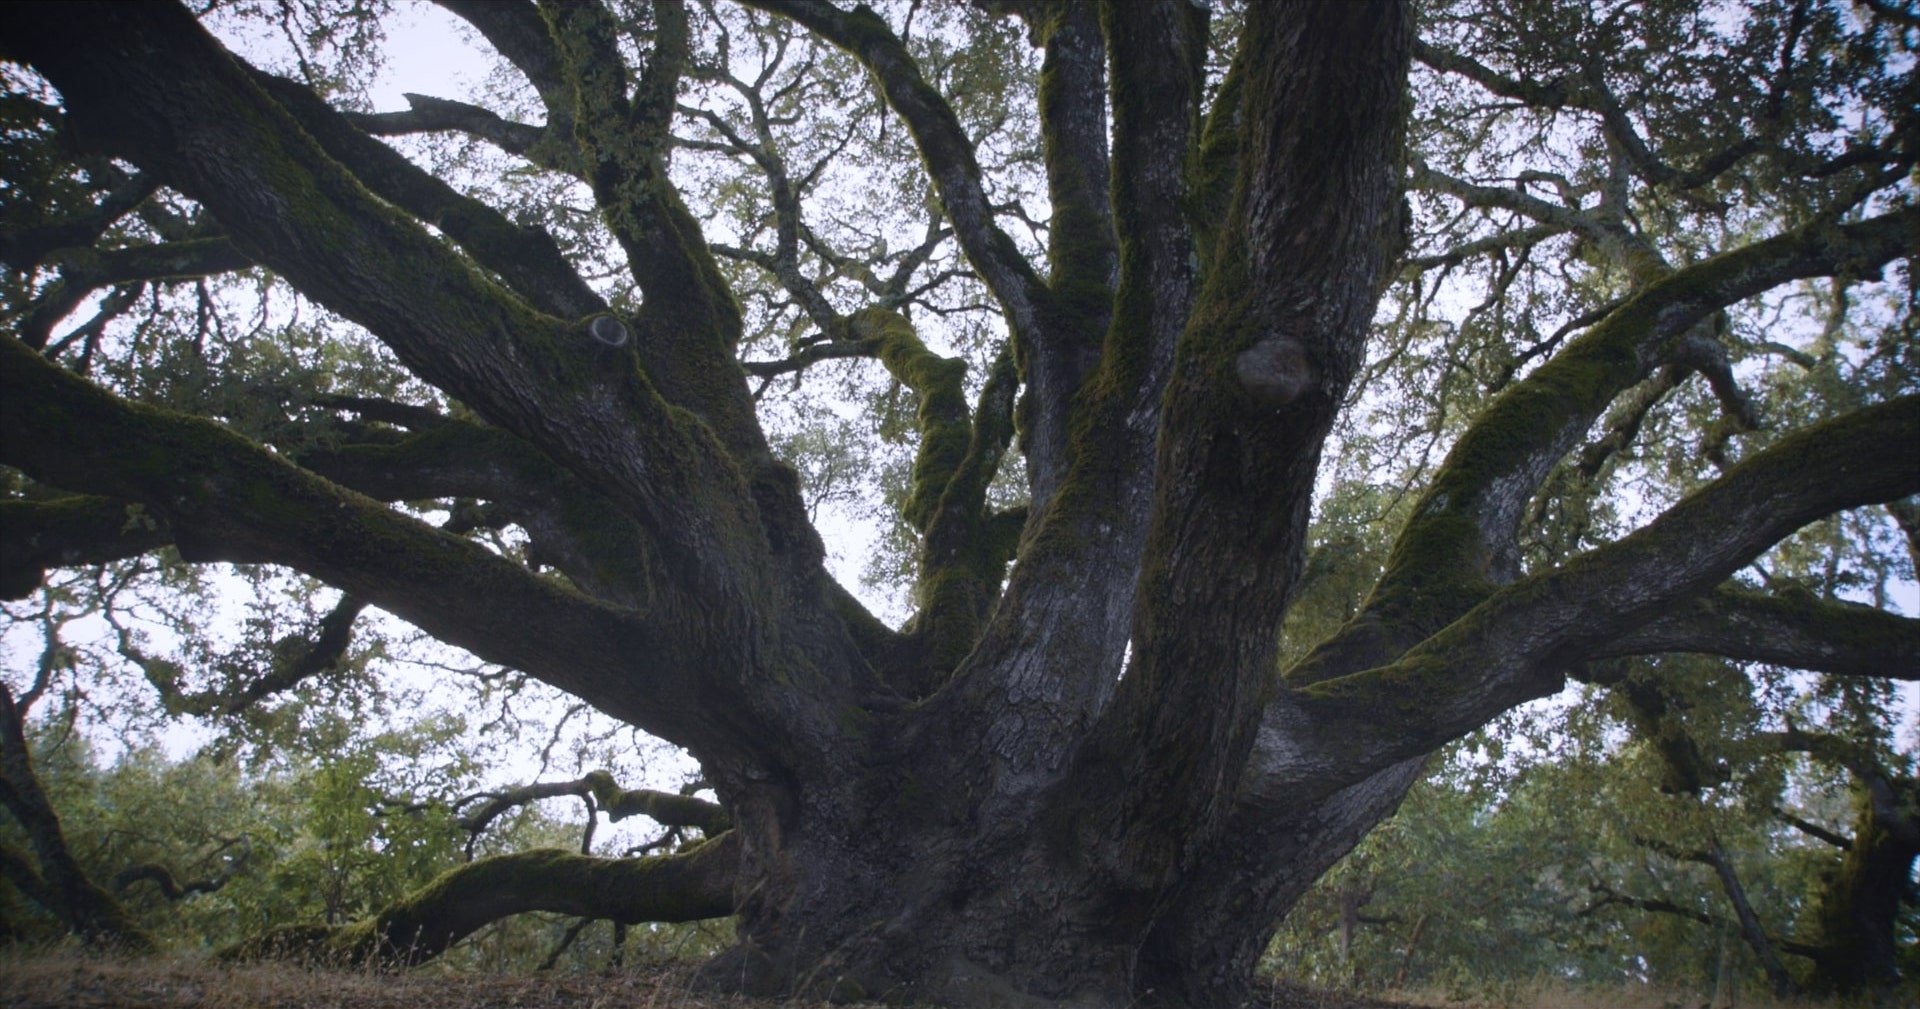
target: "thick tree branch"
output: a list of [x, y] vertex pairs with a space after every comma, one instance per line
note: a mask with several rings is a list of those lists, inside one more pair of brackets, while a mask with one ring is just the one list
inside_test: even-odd
[[539, 911], [628, 923], [693, 921], [731, 914], [738, 846], [731, 832], [677, 854], [636, 859], [607, 859], [548, 849], [485, 858], [457, 868], [372, 917], [346, 926], [294, 926], [278, 929], [222, 952], [223, 960], [289, 959], [338, 965], [411, 966], [430, 960], [484, 925], [510, 915]]
[[269, 95], [289, 111], [332, 158], [344, 165], [376, 194], [444, 232], [536, 309], [559, 318], [579, 318], [607, 311], [606, 301], [591, 289], [565, 259], [552, 238], [543, 231], [519, 227], [491, 207], [462, 193], [420, 168], [392, 148], [364, 134], [303, 85], [262, 73], [256, 78]]
[[[1388, 168], [1403, 156], [1402, 96], [1412, 27], [1406, 6], [1252, 7], [1243, 43], [1261, 54], [1248, 70], [1245, 138], [1235, 203], [1220, 242], [1245, 247], [1245, 257], [1221, 257], [1181, 334], [1158, 441], [1152, 520], [1133, 613], [1133, 657], [1115, 698], [1062, 790], [1073, 796], [1111, 796], [1076, 841], [1112, 866], [1117, 901], [1180, 867], [1210, 835], [1195, 828], [1184, 852], [1144, 842], [1147, 823], [1219, 824], [1226, 819], [1272, 683], [1277, 629], [1298, 581], [1320, 448], [1361, 359], [1400, 207], [1399, 173]], [[1132, 309], [1125, 275], [1129, 229], [1123, 222], [1122, 315], [1161, 310], [1145, 293]]]
[[1793, 279], [1873, 270], [1912, 251], [1912, 237], [1920, 227], [1920, 209], [1908, 208], [1852, 225], [1814, 224], [1713, 257], [1657, 279], [1530, 374], [1504, 391], [1458, 439], [1397, 540], [1386, 569], [1363, 612], [1288, 673], [1289, 682], [1303, 684], [1392, 662], [1404, 650], [1454, 620], [1514, 573], [1507, 569], [1515, 532], [1541, 482], [1621, 392], [1640, 382], [1667, 358], [1672, 342], [1715, 311]]
[[1920, 459], [1887, 459], [1875, 447], [1920, 440], [1920, 397], [1907, 397], [1863, 409], [1780, 439], [1627, 537], [1503, 589], [1389, 666], [1317, 684], [1275, 700], [1263, 730], [1262, 789], [1309, 787], [1309, 763], [1338, 780], [1346, 775], [1326, 761], [1361, 771], [1425, 752], [1513, 705], [1558, 690], [1564, 670], [1727, 577], [1805, 523], [1843, 509], [1899, 498], [1920, 489]]
[[1042, 511], [1052, 499], [1071, 464], [1069, 406], [1098, 361], [1113, 311], [1113, 291], [1119, 280], [1119, 245], [1115, 235], [1108, 149], [1106, 47], [1097, 9], [1089, 4], [1061, 3], [1037, 7], [1031, 20], [1045, 51], [1037, 95], [1051, 215], [1048, 234], [1049, 280], [1048, 318], [1041, 331], [1014, 343], [1024, 381], [1028, 387], [1022, 447], [1027, 457], [1031, 498], [1035, 511]]
[[528, 562], [556, 567], [582, 589], [600, 598], [640, 608], [653, 595], [661, 571], [654, 544], [629, 524], [607, 522], [614, 506], [607, 498], [525, 442], [502, 430], [428, 414], [396, 404], [355, 404], [336, 398], [332, 402], [366, 415], [415, 425], [416, 434], [308, 449], [295, 454], [296, 461], [330, 479], [382, 501], [411, 501], [429, 498], [469, 498], [491, 502], [499, 518], [519, 525], [529, 536]]
[[[911, 521], [916, 514], [925, 523], [915, 587], [917, 613], [903, 630], [909, 644], [919, 652], [904, 667], [906, 696], [924, 696], [938, 686], [975, 647], [982, 627], [999, 596], [1006, 569], [1015, 552], [1020, 525], [995, 524], [986, 495], [1013, 437], [1013, 408], [1018, 382], [1011, 353], [1003, 350], [991, 369], [969, 422], [960, 386], [965, 364], [933, 356], [922, 348], [914, 355], [896, 353], [884, 358], [895, 373], [918, 371], [924, 380], [948, 386], [921, 394], [922, 445], [915, 464], [914, 493], [902, 515]], [[935, 391], [944, 398], [941, 409], [929, 416], [928, 406]]]
[[[770, 482], [757, 496], [715, 435], [736, 447], [765, 451], [722, 324], [703, 309], [732, 304], [715, 272], [705, 300], [688, 284], [650, 300], [637, 337], [623, 342], [586, 334], [586, 325], [542, 316], [476, 273], [417, 225], [367, 193], [319, 148], [184, 11], [169, 5], [89, 8], [83, 19], [69, 6], [2, 8], [11, 45], [57, 85], [86, 135], [154, 169], [218, 214], [242, 245], [313, 298], [362, 324], [392, 346], [407, 367], [561, 461], [657, 536], [678, 597], [681, 617], [670, 622], [678, 638], [706, 638], [704, 695], [729, 694], [727, 721], [757, 709], [777, 720], [820, 715], [814, 705], [774, 700], [740, 686], [740, 678], [759, 674], [757, 629], [769, 628], [760, 592], [775, 570], [797, 580], [818, 578], [820, 549], [792, 487], [755, 468], [749, 475]], [[605, 186], [646, 179], [618, 173], [653, 163], [626, 144]], [[851, 675], [850, 662], [816, 661], [804, 665], [826, 679]], [[698, 225], [680, 210], [664, 233], [698, 238]], [[699, 418], [667, 405], [654, 383], [704, 412]], [[764, 732], [702, 734], [711, 746], [764, 736]], [[670, 187], [637, 202], [641, 211], [671, 199]], [[457, 615], [443, 609], [435, 624], [454, 634]], [[636, 348], [654, 373], [644, 376], [631, 366]], [[602, 316], [596, 327], [626, 336], [626, 328]], [[809, 642], [824, 658], [839, 642]], [[788, 552], [778, 564], [768, 558], [775, 543]], [[300, 213], [287, 213], [289, 194], [298, 194]], [[607, 654], [648, 655], [652, 650], [614, 649]], [[607, 701], [605, 681], [587, 693]], [[763, 525], [761, 508], [783, 507]]]
[[[573, 95], [574, 136], [602, 217], [627, 257], [627, 267], [644, 296], [632, 347], [652, 383], [668, 401], [698, 413], [732, 455], [752, 465], [771, 459], [734, 356], [743, 328], [740, 309], [696, 221], [668, 176], [674, 91], [686, 64], [688, 43], [685, 5], [677, 2], [655, 5], [656, 33], [644, 72], [629, 97], [619, 26], [611, 11], [597, 4], [551, 5], [543, 9]], [[779, 525], [793, 526], [795, 566], [817, 568], [821, 555], [797, 498], [780, 502]], [[775, 503], [775, 494], [763, 487], [759, 496], [764, 506]]]
[[712, 731], [694, 707], [694, 679], [708, 680], [718, 647], [693, 645], [682, 620], [673, 634], [663, 633], [644, 620], [553, 585], [465, 540], [440, 533], [296, 467], [208, 421], [121, 401], [58, 369], [12, 338], [0, 341], [0, 460], [52, 485], [144, 503], [170, 527], [182, 556], [191, 561], [218, 559], [285, 564], [330, 582], [486, 659], [526, 670], [656, 734], [695, 743]]
[[1726, 585], [1716, 591], [1679, 605], [1635, 630], [1595, 649], [1594, 657], [1673, 652], [1700, 652], [1833, 674], [1920, 681], [1920, 620], [1902, 617], [1868, 606], [1812, 597], [1770, 595]]
[[0, 599], [23, 599], [39, 587], [47, 569], [105, 563], [137, 556], [173, 542], [169, 529], [140, 506], [123, 500], [81, 495], [69, 495], [43, 499], [11, 499], [0, 501]]
[[[439, 4], [474, 27], [505, 57], [523, 73], [547, 102], [550, 111], [571, 101], [570, 96], [563, 101], [547, 97], [563, 95], [568, 90], [562, 60], [549, 33], [547, 24], [534, 4], [525, 0], [439, 0]], [[561, 131], [571, 134], [570, 124]]]

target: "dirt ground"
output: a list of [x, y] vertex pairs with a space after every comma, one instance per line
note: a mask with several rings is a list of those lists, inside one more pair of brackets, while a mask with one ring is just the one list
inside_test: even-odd
[[[588, 974], [495, 975], [436, 975], [424, 972], [391, 975], [264, 966], [231, 967], [195, 961], [125, 961], [61, 958], [0, 961], [0, 1007], [7, 1009], [187, 1009], [253, 1009], [258, 1006], [291, 1009], [623, 1009], [805, 1009], [800, 1002], [696, 994], [687, 988], [685, 967], [657, 966]], [[1415, 1009], [1407, 1004], [1289, 986], [1271, 986], [1262, 992], [1261, 1009]]]

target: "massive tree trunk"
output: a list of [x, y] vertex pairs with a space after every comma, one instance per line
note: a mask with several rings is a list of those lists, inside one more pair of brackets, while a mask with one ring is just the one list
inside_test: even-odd
[[[79, 145], [133, 164], [207, 208], [224, 245], [380, 338], [414, 374], [468, 406], [481, 421], [387, 409], [388, 438], [275, 454], [207, 421], [115, 398], [9, 336], [0, 345], [0, 459], [106, 516], [82, 531], [92, 556], [151, 549], [112, 518], [137, 501], [186, 560], [272, 562], [308, 572], [486, 659], [523, 669], [695, 754], [732, 818], [724, 852], [674, 878], [710, 910], [714, 872], [728, 875], [741, 942], [706, 974], [744, 990], [935, 1000], [957, 1004], [1233, 1004], [1279, 918], [1313, 880], [1395, 807], [1432, 751], [1514, 705], [1558, 690], [1570, 665], [1637, 647], [1738, 649], [1674, 615], [1811, 518], [1920, 491], [1920, 458], [1862, 461], [1860, 446], [1916, 442], [1920, 399], [1894, 399], [1780, 440], [1629, 537], [1525, 578], [1511, 561], [1516, 528], [1539, 485], [1613, 399], [1669, 360], [1680, 337], [1719, 308], [1794, 278], [1868, 269], [1910, 252], [1919, 210], [1785, 233], [1656, 278], [1508, 391], [1464, 432], [1422, 496], [1365, 608], [1284, 676], [1276, 638], [1299, 577], [1321, 448], [1348, 392], [1405, 226], [1401, 189], [1411, 18], [1405, 4], [1253, 4], [1220, 97], [1203, 109], [1208, 16], [1201, 4], [1018, 4], [1048, 67], [1039, 95], [1054, 218], [1045, 276], [1000, 232], [966, 133], [882, 18], [812, 0], [753, 0], [852, 54], [918, 144], [954, 240], [1005, 313], [1012, 353], [969, 406], [960, 363], [933, 354], [892, 304], [850, 313], [810, 302], [826, 356], [874, 356], [919, 397], [921, 442], [905, 516], [922, 538], [916, 616], [898, 631], [883, 626], [828, 577], [794, 472], [772, 456], [735, 356], [742, 316], [703, 237], [665, 171], [688, 22], [679, 3], [657, 3], [644, 68], [628, 75], [620, 25], [598, 5], [448, 4], [529, 77], [548, 107], [544, 129], [442, 109], [527, 159], [590, 185], [640, 290], [640, 308], [616, 317], [538, 229], [523, 228], [411, 165], [298, 85], [261, 75], [225, 52], [179, 7], [8, 6], [2, 44], [58, 88]], [[383, 505], [437, 495], [505, 502], [565, 585]], [[995, 513], [985, 491], [1016, 433], [1031, 490], [1026, 512]], [[62, 559], [9, 548], [7, 586]], [[1860, 661], [1839, 647], [1796, 651], [1812, 669]], [[1878, 646], [1912, 657], [1916, 635], [1907, 621]]]

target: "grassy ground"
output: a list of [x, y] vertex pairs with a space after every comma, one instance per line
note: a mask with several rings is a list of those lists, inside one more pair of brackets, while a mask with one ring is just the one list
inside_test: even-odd
[[[251, 1009], [270, 1006], [291, 1009], [624, 1009], [813, 1009], [790, 1001], [714, 996], [690, 991], [684, 966], [651, 966], [596, 973], [556, 973], [532, 975], [441, 975], [426, 971], [387, 975], [353, 971], [311, 970], [265, 965], [226, 966], [192, 959], [116, 960], [57, 955], [23, 959], [0, 958], [0, 1007], [7, 1009], [187, 1009]], [[1410, 1004], [1274, 983], [1261, 993], [1268, 1009], [1411, 1009]]]
[[[391, 975], [361, 971], [317, 970], [270, 965], [227, 966], [185, 956], [133, 961], [57, 953], [23, 958], [0, 955], [0, 1009], [256, 1009], [686, 1009], [826, 1009], [826, 1005], [695, 993], [688, 984], [690, 964], [658, 964], [604, 972], [495, 975], [441, 973], [426, 969]], [[1708, 999], [1651, 989], [1591, 990], [1551, 984], [1517, 985], [1471, 997], [1437, 992], [1396, 993], [1386, 997], [1303, 987], [1275, 981], [1260, 990], [1261, 1009], [1707, 1009]], [[1739, 1009], [1769, 1009], [1777, 1004], [1757, 992], [1740, 992]]]

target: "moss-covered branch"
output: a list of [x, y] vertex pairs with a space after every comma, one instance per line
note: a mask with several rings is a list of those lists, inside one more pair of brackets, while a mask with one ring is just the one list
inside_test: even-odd
[[1804, 595], [1772, 595], [1727, 585], [1711, 593], [1679, 605], [1632, 632], [1594, 649], [1595, 657], [1666, 652], [1700, 652], [1833, 674], [1908, 680], [1920, 680], [1920, 620], [1901, 617], [1873, 607]]
[[[1192, 5], [1128, 4], [1101, 7], [1102, 26], [1112, 67], [1114, 137], [1113, 225], [1118, 244], [1119, 281], [1106, 348], [1108, 377], [1128, 390], [1139, 386], [1136, 408], [1148, 408], [1145, 427], [1156, 427], [1158, 402], [1173, 364], [1175, 345], [1188, 321], [1195, 290], [1191, 191], [1206, 182], [1192, 178], [1189, 168], [1197, 148], [1208, 19], [1206, 9]], [[1260, 251], [1246, 248], [1241, 254], [1258, 257]]]
[[625, 923], [694, 921], [732, 913], [734, 877], [738, 856], [733, 834], [727, 834], [676, 854], [638, 859], [606, 859], [549, 849], [492, 857], [463, 865], [373, 916], [346, 926], [294, 926], [277, 929], [221, 953], [224, 959], [290, 959], [335, 964], [369, 964], [395, 968], [426, 962], [487, 923], [515, 914], [542, 911]]
[[[1401, 201], [1397, 174], [1382, 169], [1403, 157], [1402, 100], [1412, 15], [1403, 7], [1251, 7], [1244, 44], [1259, 54], [1246, 71], [1246, 124], [1232, 208], [1219, 242], [1245, 251], [1218, 259], [1181, 330], [1158, 433], [1153, 508], [1133, 609], [1133, 658], [1067, 787], [1069, 794], [1111, 797], [1075, 834], [1076, 843], [1098, 850], [1124, 885], [1151, 885], [1188, 855], [1143, 842], [1153, 823], [1218, 823], [1225, 818], [1273, 680], [1276, 633], [1300, 576], [1311, 496], [1324, 440], [1360, 362]], [[1115, 327], [1157, 328], [1179, 276], [1149, 216], [1122, 226], [1123, 276]], [[1143, 274], [1130, 283], [1128, 259], [1136, 254]], [[1152, 37], [1181, 36], [1162, 25]], [[1157, 339], [1136, 344], [1143, 356]]]
[[[902, 690], [913, 697], [930, 693], [972, 649], [999, 593], [1025, 518], [1012, 522], [991, 512], [986, 495], [1013, 437], [1013, 409], [1018, 380], [1011, 353], [1003, 350], [986, 379], [969, 426], [964, 416], [929, 419], [924, 393], [921, 408], [922, 440], [914, 471], [913, 493], [924, 510], [924, 527], [915, 590], [918, 611], [904, 631], [917, 654], [902, 672]], [[942, 395], [958, 399], [961, 370], [948, 369], [942, 380], [953, 386]], [[921, 348], [922, 364], [944, 361]], [[957, 460], [950, 454], [956, 449], [963, 449]], [[943, 439], [929, 446], [934, 433]], [[930, 458], [929, 449], [942, 455]]]
[[[716, 334], [709, 358], [684, 354], [658, 377], [664, 387], [706, 389], [712, 397], [688, 396], [708, 421], [671, 407], [632, 363], [648, 332], [614, 349], [586, 335], [583, 323], [544, 316], [480, 274], [416, 223], [371, 194], [326, 154], [184, 10], [170, 6], [98, 7], [83, 20], [68, 9], [27, 5], [4, 8], [9, 44], [60, 87], [71, 112], [118, 153], [152, 168], [214, 212], [242, 247], [292, 281], [303, 293], [366, 327], [390, 345], [410, 370], [530, 441], [605, 493], [616, 507], [658, 534], [678, 585], [701, 600], [701, 611], [736, 628], [753, 625], [753, 590], [769, 566], [752, 493], [715, 433], [736, 445], [759, 441], [742, 382]], [[685, 307], [698, 301], [688, 287], [648, 303]], [[88, 25], [84, 40], [73, 35], [81, 19]]]
[[[1517, 703], [1558, 690], [1564, 670], [1711, 587], [1808, 522], [1843, 509], [1904, 497], [1920, 488], [1920, 458], [1888, 457], [1878, 448], [1920, 440], [1920, 397], [1905, 397], [1848, 414], [1786, 437], [1757, 453], [1629, 536], [1505, 588], [1391, 665], [1317, 684], [1276, 702], [1277, 710], [1303, 702], [1312, 710], [1303, 723], [1276, 710], [1293, 745], [1321, 746], [1318, 756], [1363, 771], [1430, 750]], [[1277, 760], [1264, 769], [1277, 781], [1288, 774]]]
[[705, 246], [701, 232], [665, 174], [672, 141], [667, 127], [674, 108], [671, 98], [686, 58], [687, 36], [684, 10], [677, 3], [658, 6], [656, 39], [640, 81], [630, 81], [618, 48], [622, 31], [612, 12], [598, 5], [553, 6], [543, 11], [561, 61], [560, 69], [574, 96], [575, 137], [604, 220], [629, 257], [629, 268], [649, 301], [672, 302], [671, 314], [698, 323], [686, 328], [729, 340], [739, 339], [738, 311]]
[[169, 529], [139, 505], [123, 500], [84, 495], [64, 495], [45, 499], [0, 499], [0, 598], [20, 600], [38, 588], [47, 569], [102, 563], [137, 556], [172, 542]]
[[288, 463], [211, 422], [117, 399], [44, 360], [16, 340], [0, 337], [0, 460], [48, 484], [145, 504], [171, 531], [182, 556], [191, 561], [220, 559], [284, 564], [323, 578], [495, 663], [521, 668], [662, 736], [686, 738], [693, 702], [691, 683], [710, 677], [713, 647], [694, 644], [697, 632], [682, 620], [667, 628], [561, 588], [467, 541], [434, 530]]
[[1069, 407], [1100, 361], [1101, 347], [1113, 317], [1113, 290], [1119, 274], [1119, 245], [1115, 230], [1108, 138], [1106, 41], [1099, 24], [1100, 9], [1088, 3], [1036, 4], [1030, 20], [1044, 51], [1037, 97], [1051, 214], [1048, 231], [1049, 291], [1042, 330], [1015, 342], [1022, 376], [1028, 388], [1022, 414], [1022, 448], [1027, 457], [1031, 498], [1036, 509], [1047, 506], [1072, 465]]
[[256, 79], [318, 141], [327, 154], [350, 169], [373, 192], [444, 232], [483, 266], [495, 273], [536, 309], [561, 318], [580, 318], [607, 311], [607, 304], [567, 262], [551, 237], [541, 230], [516, 225], [497, 210], [460, 192], [411, 162], [396, 150], [359, 131], [303, 84], [261, 73]]
[[613, 503], [524, 441], [500, 429], [438, 416], [421, 417], [397, 404], [333, 401], [333, 405], [373, 418], [413, 424], [414, 432], [402, 437], [379, 437], [305, 449], [293, 456], [302, 465], [356, 491], [384, 501], [413, 501], [430, 498], [466, 498], [489, 501], [500, 519], [518, 524], [529, 537], [527, 561], [557, 568], [582, 589], [602, 599], [641, 607], [653, 594], [660, 564], [644, 534], [629, 524], [609, 521]]
[[1920, 209], [1909, 208], [1851, 225], [1814, 224], [1692, 264], [1654, 281], [1493, 401], [1454, 445], [1395, 542], [1387, 567], [1359, 616], [1287, 673], [1290, 683], [1303, 684], [1391, 662], [1399, 653], [1462, 615], [1510, 573], [1498, 570], [1529, 504], [1545, 477], [1622, 392], [1640, 382], [1666, 358], [1670, 344], [1709, 314], [1792, 279], [1874, 269], [1911, 251]]

